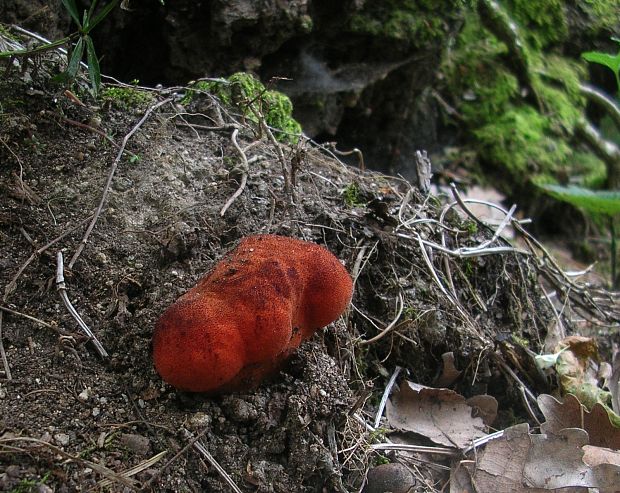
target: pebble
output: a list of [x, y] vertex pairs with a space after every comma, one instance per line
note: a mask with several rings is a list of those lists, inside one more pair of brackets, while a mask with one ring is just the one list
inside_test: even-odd
[[120, 438], [120, 442], [128, 449], [138, 455], [143, 456], [148, 456], [151, 451], [151, 446], [150, 441], [148, 438], [138, 434], [122, 434]]
[[416, 483], [415, 478], [408, 468], [398, 463], [381, 464], [373, 468], [368, 473], [368, 481], [362, 493], [383, 493], [387, 492], [396, 493], [407, 493], [415, 487]]
[[78, 400], [80, 400], [82, 402], [86, 402], [90, 398], [91, 388], [89, 387], [85, 389], [78, 395]]
[[189, 417], [188, 424], [189, 427], [194, 430], [201, 430], [207, 426], [211, 423], [211, 416], [203, 412], [197, 412]]
[[70, 436], [67, 434], [63, 433], [59, 433], [54, 435], [54, 439], [60, 446], [64, 446], [68, 445], [70, 441]]

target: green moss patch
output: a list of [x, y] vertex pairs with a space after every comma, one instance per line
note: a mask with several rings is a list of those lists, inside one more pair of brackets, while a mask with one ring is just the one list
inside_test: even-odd
[[188, 105], [198, 90], [210, 93], [217, 97], [222, 103], [238, 108], [246, 119], [255, 122], [259, 122], [259, 115], [263, 115], [268, 126], [275, 130], [274, 134], [277, 140], [293, 144], [297, 143], [302, 130], [301, 126], [292, 116], [293, 106], [289, 97], [278, 91], [269, 90], [257, 79], [251, 74], [240, 72], [232, 75], [227, 79], [204, 81], [199, 81], [193, 85], [181, 102]]
[[461, 0], [451, 0], [447, 2], [442, 2], [441, 6], [436, 2], [424, 0], [420, 1], [408, 0], [389, 0], [380, 2], [367, 2], [363, 10], [352, 16], [349, 25], [350, 30], [355, 33], [381, 37], [405, 42], [414, 46], [422, 46], [445, 35], [446, 27], [445, 18], [446, 12], [458, 11], [466, 4]]
[[108, 102], [119, 109], [124, 110], [141, 109], [155, 102], [155, 98], [150, 92], [131, 87], [108, 87], [101, 92], [101, 97], [104, 102]]
[[456, 105], [464, 121], [463, 127], [469, 134], [482, 162], [504, 171], [505, 181], [502, 186], [508, 193], [528, 183], [548, 183], [576, 176], [588, 183], [599, 183], [604, 164], [595, 156], [580, 149], [575, 142], [574, 133], [577, 124], [584, 115], [586, 102], [579, 90], [580, 81], [587, 77], [584, 63], [541, 49], [566, 39], [566, 20], [564, 16], [564, 2], [554, 0], [541, 5], [519, 0], [506, 1], [506, 15], [518, 24], [529, 66], [528, 88], [512, 64], [510, 51], [506, 45], [486, 29], [476, 13], [469, 12], [465, 18], [465, 25], [456, 42], [454, 50], [443, 66], [450, 93], [461, 96]]

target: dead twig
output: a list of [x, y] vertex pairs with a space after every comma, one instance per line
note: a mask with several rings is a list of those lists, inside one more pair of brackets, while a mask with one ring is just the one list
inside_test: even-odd
[[357, 148], [353, 148], [352, 150], [348, 151], [340, 151], [336, 149], [335, 143], [332, 143], [330, 147], [332, 152], [337, 155], [345, 157], [352, 155], [356, 155], [358, 159], [358, 166], [360, 171], [365, 171], [365, 164], [363, 154], [361, 150]]
[[[194, 449], [206, 459], [209, 464], [217, 470], [220, 475], [224, 480], [231, 488], [235, 493], [243, 493], [241, 489], [235, 483], [230, 476], [215, 459], [206, 448], [199, 440], [195, 440], [192, 445]], [[183, 428], [183, 433], [187, 439], [192, 439], [193, 437], [192, 433], [187, 430]]]
[[[119, 149], [122, 147], [101, 129], [88, 124], [83, 123], [70, 119], [62, 117], [58, 117], [62, 122], [91, 132], [96, 134], [100, 136], [107, 141], [116, 148]], [[135, 157], [135, 154], [128, 151], [127, 152], [131, 157]]]
[[527, 411], [531, 418], [540, 426], [540, 421], [536, 414], [531, 406], [530, 401], [538, 406], [536, 397], [509, 366], [505, 362], [502, 357], [495, 353], [493, 353], [495, 359], [498, 363], [503, 371], [515, 381], [520, 392], [522, 400]]
[[0, 311], [0, 357], [2, 361], [5, 373], [5, 376], [8, 381], [12, 381], [12, 376], [10, 368], [4, 347], [3, 342], [2, 328], [3, 322], [3, 313], [4, 312]]
[[163, 472], [167, 469], [184, 453], [191, 447], [193, 447], [194, 443], [201, 438], [207, 432], [208, 428], [206, 428], [201, 432], [197, 436], [193, 438], [183, 447], [166, 463], [155, 472], [153, 476], [146, 481], [143, 485], [142, 490], [145, 491], [149, 490], [154, 482], [160, 477]]
[[14, 452], [20, 452], [29, 454], [37, 450], [33, 447], [26, 448], [16, 447], [7, 444], [14, 442], [24, 442], [37, 444], [41, 447], [49, 448], [53, 453], [62, 457], [72, 462], [85, 465], [100, 474], [113, 481], [124, 485], [135, 491], [138, 485], [136, 481], [118, 474], [110, 469], [95, 462], [91, 461], [75, 456], [48, 442], [30, 437], [16, 437], [4, 438], [0, 437], [0, 447], [5, 447], [10, 449]]
[[401, 366], [396, 366], [396, 367], [388, 383], [384, 392], [378, 408], [374, 423], [374, 428], [376, 429], [379, 427], [382, 416], [393, 387], [394, 386], [399, 375], [402, 370]]
[[276, 139], [268, 125], [266, 124], [264, 116], [259, 112], [259, 118], [261, 126], [268, 138], [275, 148], [280, 164], [281, 164], [284, 182], [284, 190], [285, 194], [290, 201], [294, 202], [292, 194], [291, 181], [290, 174], [286, 164], [286, 160], [282, 151], [281, 144]]
[[402, 293], [399, 292], [396, 305], [397, 307], [397, 313], [393, 320], [384, 328], [381, 332], [370, 339], [360, 341], [358, 345], [365, 345], [370, 344], [379, 340], [389, 333], [396, 325], [401, 316], [404, 309], [404, 301]]
[[220, 216], [223, 217], [228, 209], [241, 194], [246, 187], [249, 170], [249, 165], [247, 157], [245, 153], [241, 148], [237, 140], [239, 129], [235, 128], [231, 136], [232, 143], [242, 159], [241, 168], [242, 175], [239, 187], [223, 206], [220, 212]]
[[70, 313], [83, 331], [93, 343], [99, 355], [104, 359], [109, 356], [107, 352], [73, 306], [70, 301], [67, 294], [64, 278], [64, 274], [63, 257], [62, 252], [59, 251], [57, 255], [57, 268], [56, 281], [57, 289], [63, 302]]
[[[135, 466], [126, 470], [126, 471], [117, 474], [125, 478], [129, 478], [151, 467], [161, 460], [169, 451], [165, 450], [160, 452], [152, 457], [141, 462]], [[107, 478], [98, 482], [97, 484], [91, 491], [96, 489], [100, 492], [99, 488], [104, 488], [109, 487], [113, 485], [113, 480]]]
[[0, 305], [0, 311], [9, 313], [17, 316], [22, 317], [35, 322], [47, 328], [51, 329], [57, 333], [61, 335], [68, 335], [70, 334], [49, 323], [37, 318], [32, 316], [12, 309], [4, 306]]
[[5, 303], [10, 294], [15, 290], [18, 279], [27, 267], [39, 256], [52, 246], [63, 239], [67, 236], [75, 231], [92, 218], [92, 215], [84, 219], [74, 227], [68, 230], [34, 252], [20, 268], [5, 288], [5, 292], [3, 296], [3, 300]]
[[84, 236], [72, 258], [68, 265], [68, 269], [72, 269], [84, 248], [104, 207], [114, 174], [122, 157], [125, 152], [125, 148], [128, 142], [144, 123], [153, 111], [166, 104], [174, 100], [170, 97], [159, 102], [148, 108], [142, 117], [134, 127], [126, 134], [121, 143], [118, 153], [111, 166], [106, 183], [103, 190], [100, 202], [97, 208]]

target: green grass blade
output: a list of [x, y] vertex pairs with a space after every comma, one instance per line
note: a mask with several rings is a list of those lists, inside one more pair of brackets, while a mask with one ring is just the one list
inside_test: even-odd
[[88, 13], [85, 13], [84, 29], [87, 34], [92, 28], [90, 26], [94, 11], [97, 4], [97, 0], [92, 0], [91, 5], [88, 11]]
[[86, 46], [88, 67], [89, 77], [94, 96], [96, 97], [98, 93], [100, 87], [101, 81], [101, 75], [99, 62], [97, 57], [92, 39], [88, 36], [86, 36]]
[[64, 45], [70, 41], [71, 37], [66, 37], [61, 39], [60, 39], [53, 42], [44, 44], [30, 49], [26, 49], [10, 51], [4, 51], [0, 52], [0, 58], [6, 58], [14, 56], [22, 56], [35, 55], [35, 54], [51, 50]]
[[93, 29], [115, 8], [118, 3], [118, 0], [113, 0], [107, 4], [99, 11], [95, 17], [89, 20], [89, 25], [88, 32]]
[[573, 186], [566, 187], [557, 185], [546, 185], [541, 187], [549, 194], [559, 200], [569, 203], [590, 213], [611, 216], [620, 214], [620, 191], [613, 190], [607, 191], [595, 191], [584, 188]]
[[82, 59], [84, 51], [84, 41], [81, 37], [77, 42], [71, 54], [66, 73], [69, 79], [72, 80], [76, 75], [79, 68], [80, 63]]
[[82, 28], [82, 25], [80, 21], [80, 17], [79, 14], [75, 0], [62, 0], [62, 3], [65, 8], [69, 13], [72, 18], [79, 27]]

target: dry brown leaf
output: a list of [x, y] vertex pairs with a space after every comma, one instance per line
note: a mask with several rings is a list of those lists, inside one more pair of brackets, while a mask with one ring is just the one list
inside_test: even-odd
[[441, 375], [434, 381], [433, 386], [440, 388], [445, 388], [451, 386], [460, 376], [462, 372], [457, 369], [455, 365], [455, 360], [453, 352], [447, 352], [442, 355], [443, 366]]
[[610, 464], [602, 464], [591, 466], [584, 462], [584, 452], [583, 447], [588, 443], [588, 434], [582, 429], [573, 428], [561, 430], [558, 435], [549, 434], [545, 435], [531, 435], [531, 445], [528, 457], [523, 470], [523, 475], [527, 485], [536, 488], [557, 489], [569, 487], [592, 488], [597, 488], [602, 491], [614, 491], [616, 486], [620, 485], [620, 467]]
[[592, 338], [579, 336], [570, 336], [561, 341], [556, 348], [558, 355], [555, 366], [563, 392], [574, 394], [590, 409], [598, 402], [607, 402], [611, 394], [602, 390], [599, 383], [600, 361], [596, 340]]
[[545, 493], [549, 491], [541, 488], [533, 488], [524, 486], [523, 471], [529, 452], [531, 443], [528, 424], [524, 423], [506, 429], [503, 436], [488, 443], [484, 449], [478, 453], [478, 463], [471, 471], [476, 493]]
[[601, 404], [596, 404], [589, 413], [574, 395], [566, 395], [562, 404], [552, 396], [544, 394], [538, 397], [538, 404], [546, 420], [541, 426], [541, 430], [545, 433], [559, 434], [564, 428], [582, 428], [589, 434], [589, 445], [609, 448], [615, 450], [620, 450], [620, 430], [612, 424], [606, 410]]
[[597, 447], [589, 445], [585, 445], [583, 448], [584, 452], [584, 456], [583, 458], [584, 462], [591, 466], [594, 466], [602, 464], [612, 464], [620, 467], [620, 451], [617, 451], [602, 447]]
[[475, 470], [475, 461], [468, 460], [465, 460], [454, 463], [450, 472], [450, 493], [475, 493], [476, 491], [472, 484], [471, 475], [471, 471]]
[[497, 417], [498, 409], [498, 402], [493, 396], [487, 395], [478, 395], [467, 399], [467, 404], [475, 410], [473, 415], [481, 417], [485, 425], [491, 426]]
[[394, 393], [387, 405], [386, 412], [388, 421], [392, 427], [399, 430], [412, 432], [425, 436], [435, 443], [450, 447], [465, 448], [471, 444], [474, 439], [485, 436], [485, 426], [481, 417], [472, 417], [472, 408], [468, 406], [464, 397], [448, 389], [435, 389], [404, 381], [398, 393]]

